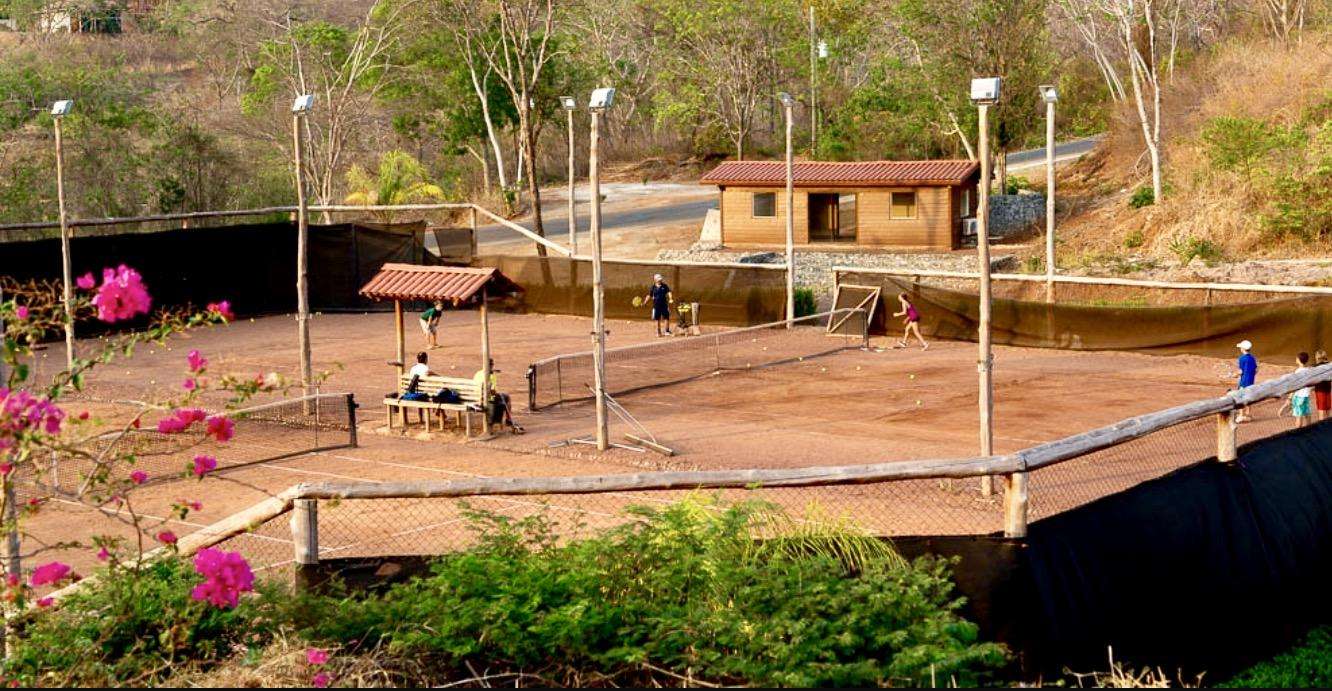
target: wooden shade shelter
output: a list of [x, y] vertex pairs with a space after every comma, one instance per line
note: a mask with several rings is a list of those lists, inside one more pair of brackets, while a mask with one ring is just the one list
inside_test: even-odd
[[481, 327], [482, 401], [489, 407], [490, 360], [489, 323], [487, 301], [490, 296], [513, 294], [524, 289], [503, 275], [498, 269], [451, 266], [429, 266], [388, 263], [359, 291], [361, 295], [374, 300], [394, 300], [397, 365], [399, 377], [404, 373], [406, 358], [403, 308], [403, 301], [437, 301], [450, 303], [457, 307], [474, 300], [479, 303]]

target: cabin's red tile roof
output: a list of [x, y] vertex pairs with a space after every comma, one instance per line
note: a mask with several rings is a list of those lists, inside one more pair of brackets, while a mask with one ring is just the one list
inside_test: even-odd
[[[965, 183], [978, 170], [978, 163], [970, 160], [927, 160], [918, 161], [824, 162], [794, 162], [793, 167], [793, 182], [795, 186], [896, 186], [919, 185], [957, 185]], [[722, 163], [702, 177], [700, 184], [717, 185], [744, 185], [785, 186], [785, 164], [781, 161], [729, 161]]]
[[468, 300], [486, 286], [490, 295], [514, 292], [522, 289], [493, 267], [480, 268], [447, 266], [428, 266], [390, 263], [384, 265], [379, 272], [360, 290], [360, 294], [376, 300], [398, 300], [447, 301], [457, 303]]

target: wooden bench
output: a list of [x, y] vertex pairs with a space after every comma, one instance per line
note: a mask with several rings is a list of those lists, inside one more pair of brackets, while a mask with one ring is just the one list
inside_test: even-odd
[[423, 420], [427, 433], [431, 428], [431, 419], [438, 413], [442, 415], [439, 428], [443, 429], [447, 413], [454, 412], [458, 423], [463, 424], [468, 437], [472, 436], [472, 415], [479, 413], [483, 418], [482, 429], [489, 430], [485, 407], [482, 403], [480, 388], [472, 379], [433, 375], [419, 378], [416, 391], [432, 399], [443, 389], [452, 389], [459, 394], [460, 401], [456, 403], [444, 403], [431, 400], [405, 400], [401, 398], [410, 386], [412, 375], [404, 374], [399, 377], [398, 397], [384, 397], [388, 427], [392, 429], [395, 409], [400, 414], [403, 430], [408, 426], [408, 410], [418, 410], [418, 419]]

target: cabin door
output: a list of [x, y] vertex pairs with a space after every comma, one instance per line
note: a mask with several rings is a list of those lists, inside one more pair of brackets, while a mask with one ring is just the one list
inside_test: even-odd
[[809, 201], [809, 238], [811, 242], [832, 242], [837, 239], [838, 223], [838, 194], [810, 193], [808, 197]]

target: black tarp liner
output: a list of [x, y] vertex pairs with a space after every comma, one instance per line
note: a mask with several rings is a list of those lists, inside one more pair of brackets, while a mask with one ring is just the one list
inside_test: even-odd
[[[992, 306], [992, 337], [996, 345], [1087, 350], [1135, 351], [1156, 354], [1192, 354], [1217, 357], [1234, 357], [1236, 343], [1245, 339], [1253, 341], [1259, 358], [1293, 359], [1297, 353], [1332, 347], [1332, 296], [1297, 296], [1249, 293], [1212, 295], [1213, 305], [1179, 303], [1185, 299], [1205, 300], [1202, 291], [1125, 289], [1113, 287], [1060, 286], [1057, 300], [1053, 305], [1030, 296], [1031, 286], [997, 283]], [[841, 283], [883, 287], [882, 303], [870, 330], [873, 334], [901, 335], [901, 319], [889, 316], [898, 310], [897, 294], [907, 292], [921, 314], [921, 330], [927, 337], [975, 341], [978, 328], [978, 298], [977, 293], [916, 283], [909, 278], [853, 271], [838, 273]], [[1110, 297], [1092, 298], [1096, 293]]]
[[[606, 318], [611, 319], [651, 319], [650, 304], [635, 306], [632, 300], [645, 296], [653, 282], [653, 274], [662, 274], [677, 303], [700, 303], [700, 322], [711, 325], [750, 326], [781, 320], [785, 313], [785, 271], [761, 267], [727, 267], [682, 265], [669, 263], [628, 263], [607, 259], [603, 261]], [[495, 267], [525, 289], [518, 308], [540, 313], [592, 316], [592, 269], [590, 260], [561, 257], [539, 258], [535, 256], [485, 256], [477, 259], [476, 265]]]
[[958, 557], [959, 592], [971, 600], [966, 611], [987, 637], [1004, 641], [1015, 650], [1026, 679], [1057, 677], [1066, 669], [1078, 672], [1106, 671], [1109, 646], [1116, 659], [1130, 667], [1158, 666], [1169, 675], [1206, 673], [1205, 681], [1218, 682], [1290, 645], [1309, 627], [1332, 621], [1329, 581], [1332, 577], [1332, 421], [1244, 445], [1235, 464], [1219, 464], [1212, 458], [1083, 506], [1030, 524], [1028, 538], [1020, 544], [992, 537], [895, 539], [905, 554], [933, 553]]
[[[91, 271], [99, 277], [102, 268], [126, 263], [142, 273], [157, 306], [201, 305], [226, 298], [238, 314], [253, 315], [295, 312], [296, 304], [295, 277], [296, 227], [294, 221], [74, 238], [70, 247], [75, 277]], [[369, 301], [357, 294], [360, 287], [386, 262], [433, 264], [439, 261], [423, 247], [424, 223], [392, 225], [362, 224], [311, 225], [309, 229], [309, 269], [311, 309], [318, 311], [391, 309], [391, 304]], [[61, 278], [61, 255], [59, 238], [0, 243], [0, 273], [19, 281]]]

